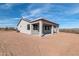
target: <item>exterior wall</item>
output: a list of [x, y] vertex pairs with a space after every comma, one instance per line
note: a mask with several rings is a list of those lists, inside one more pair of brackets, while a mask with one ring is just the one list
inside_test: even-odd
[[57, 27], [55, 28], [54, 29], [54, 33], [58, 33], [59, 32], [59, 28]]
[[59, 32], [59, 27], [56, 28], [57, 32], [58, 34]]
[[32, 34], [38, 35], [37, 34], [39, 35], [39, 31], [37, 30], [32, 30]]
[[53, 32], [56, 33], [57, 33], [57, 29], [55, 28], [53, 28]]
[[27, 24], [31, 24], [29, 22], [22, 20], [21, 21], [17, 28], [18, 28], [19, 31], [23, 33], [31, 34], [31, 31], [29, 30], [27, 30]]
[[51, 29], [49, 30], [43, 30], [43, 34], [51, 34]]
[[[33, 34], [37, 35], [38, 34], [39, 36], [39, 30], [33, 30], [33, 24], [32, 26], [31, 24], [32, 28], [31, 30], [32, 30], [31, 34]], [[39, 25], [38, 23], [38, 27], [39, 29]]]

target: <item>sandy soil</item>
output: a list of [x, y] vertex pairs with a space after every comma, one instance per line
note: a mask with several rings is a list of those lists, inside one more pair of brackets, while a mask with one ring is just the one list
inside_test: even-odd
[[24, 33], [18, 33], [14, 31], [0, 31], [0, 55], [7, 56], [7, 55], [10, 56], [10, 55], [13, 56], [64, 56], [64, 55], [66, 56], [71, 55], [71, 56], [75, 55], [73, 56], [78, 55], [79, 57], [79, 34], [65, 33], [60, 33], [52, 35], [46, 35], [43, 37], [36, 36], [32, 35], [22, 34]]

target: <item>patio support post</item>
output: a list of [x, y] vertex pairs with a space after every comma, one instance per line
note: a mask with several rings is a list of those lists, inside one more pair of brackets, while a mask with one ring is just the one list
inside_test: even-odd
[[54, 28], [52, 24], [51, 33], [52, 34], [54, 34]]
[[39, 35], [42, 36], [43, 34], [43, 25], [42, 21], [39, 21]]
[[32, 34], [33, 26], [34, 25], [30, 24], [30, 34]]

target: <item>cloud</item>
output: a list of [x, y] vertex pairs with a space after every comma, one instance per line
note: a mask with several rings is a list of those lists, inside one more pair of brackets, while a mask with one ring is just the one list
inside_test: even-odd
[[79, 4], [73, 4], [72, 7], [68, 7], [70, 8], [65, 11], [64, 12], [65, 15], [72, 15], [79, 14]]
[[[73, 6], [75, 5], [73, 4], [74, 5], [70, 4], [71, 5], [63, 4], [65, 5], [61, 4], [33, 4], [29, 5], [26, 9], [27, 10], [23, 10], [23, 13], [22, 11], [21, 16], [25, 17], [29, 19], [34, 19], [40, 17], [44, 17], [50, 20], [50, 21], [54, 21], [60, 24], [60, 27], [65, 27], [71, 26], [72, 28], [72, 24], [75, 28], [78, 24], [79, 26], [78, 22], [79, 22], [77, 17], [76, 16], [75, 18], [75, 14], [79, 14], [79, 9], [78, 5]], [[73, 14], [74, 16], [72, 16]], [[76, 25], [76, 23], [77, 23], [77, 24]], [[75, 25], [74, 26], [74, 24], [75, 24]], [[61, 26], [61, 25], [62, 25], [63, 26]]]
[[[79, 19], [78, 21], [79, 17], [79, 4], [75, 5], [76, 4], [46, 4], [48, 3], [44, 4], [33, 4], [35, 3], [31, 4], [20, 4], [20, 6], [16, 6], [17, 5], [19, 4], [12, 4], [8, 3], [10, 4], [4, 4], [0, 5], [0, 8], [2, 11], [1, 10], [2, 14], [1, 15], [5, 16], [10, 19], [1, 19], [0, 17], [1, 21], [0, 19], [0, 24], [5, 25], [4, 24], [7, 25], [8, 27], [8, 24], [17, 24], [19, 20], [19, 18], [10, 18], [13, 17], [17, 16], [15, 17], [19, 16], [18, 17], [22, 16], [27, 18], [30, 19], [34, 19], [39, 17], [43, 17], [49, 19], [51, 21], [55, 21], [61, 25], [64, 26], [68, 26], [66, 27], [71, 26], [72, 28], [72, 23], [74, 25], [78, 25]], [[5, 17], [0, 16], [3, 18]], [[2, 12], [6, 11], [5, 12], [5, 13]], [[8, 16], [9, 13], [9, 18]], [[14, 7], [15, 5], [16, 7]], [[1, 23], [5, 23], [3, 24]]]
[[41, 13], [42, 9], [37, 9], [30, 11], [31, 15], [32, 16], [33, 16], [37, 15]]
[[28, 18], [38, 17], [45, 16], [44, 14], [46, 13], [50, 13], [50, 11], [49, 11], [51, 8], [51, 6], [54, 7], [50, 4], [30, 4], [32, 5], [28, 6], [28, 8], [25, 8], [27, 9], [23, 11], [21, 15], [22, 16]]
[[19, 2], [18, 4], [14, 3], [7, 3], [0, 5], [0, 8], [3, 9], [10, 9], [14, 6], [19, 5]]
[[5, 9], [10, 9], [14, 4], [7, 3], [2, 5], [1, 4], [0, 8]]
[[70, 14], [79, 14], [79, 7], [75, 8], [72, 9], [74, 10], [71, 10]]
[[29, 16], [27, 13], [26, 15], [26, 12], [21, 15], [24, 17], [32, 17], [39, 16], [42, 11], [42, 9], [34, 9], [36, 10], [32, 10], [29, 12]]
[[62, 16], [66, 13], [64, 12], [67, 11], [65, 6], [64, 6], [60, 4], [53, 4], [48, 3], [44, 4], [31, 4], [26, 8], [27, 9], [22, 11], [21, 16], [28, 18], [32, 18], [35, 17], [33, 18], [44, 17], [51, 18], [64, 17]]

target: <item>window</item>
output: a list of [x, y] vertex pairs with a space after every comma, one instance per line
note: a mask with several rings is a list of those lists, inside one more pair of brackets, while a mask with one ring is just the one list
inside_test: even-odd
[[56, 26], [53, 27], [56, 28]]
[[27, 30], [30, 30], [30, 24], [27, 25]]
[[45, 31], [47, 28], [47, 26], [45, 26]]
[[50, 26], [45, 26], [45, 30], [50, 30]]
[[36, 24], [33, 25], [33, 30], [38, 30], [39, 26]]
[[48, 26], [48, 30], [50, 30], [50, 26]]

